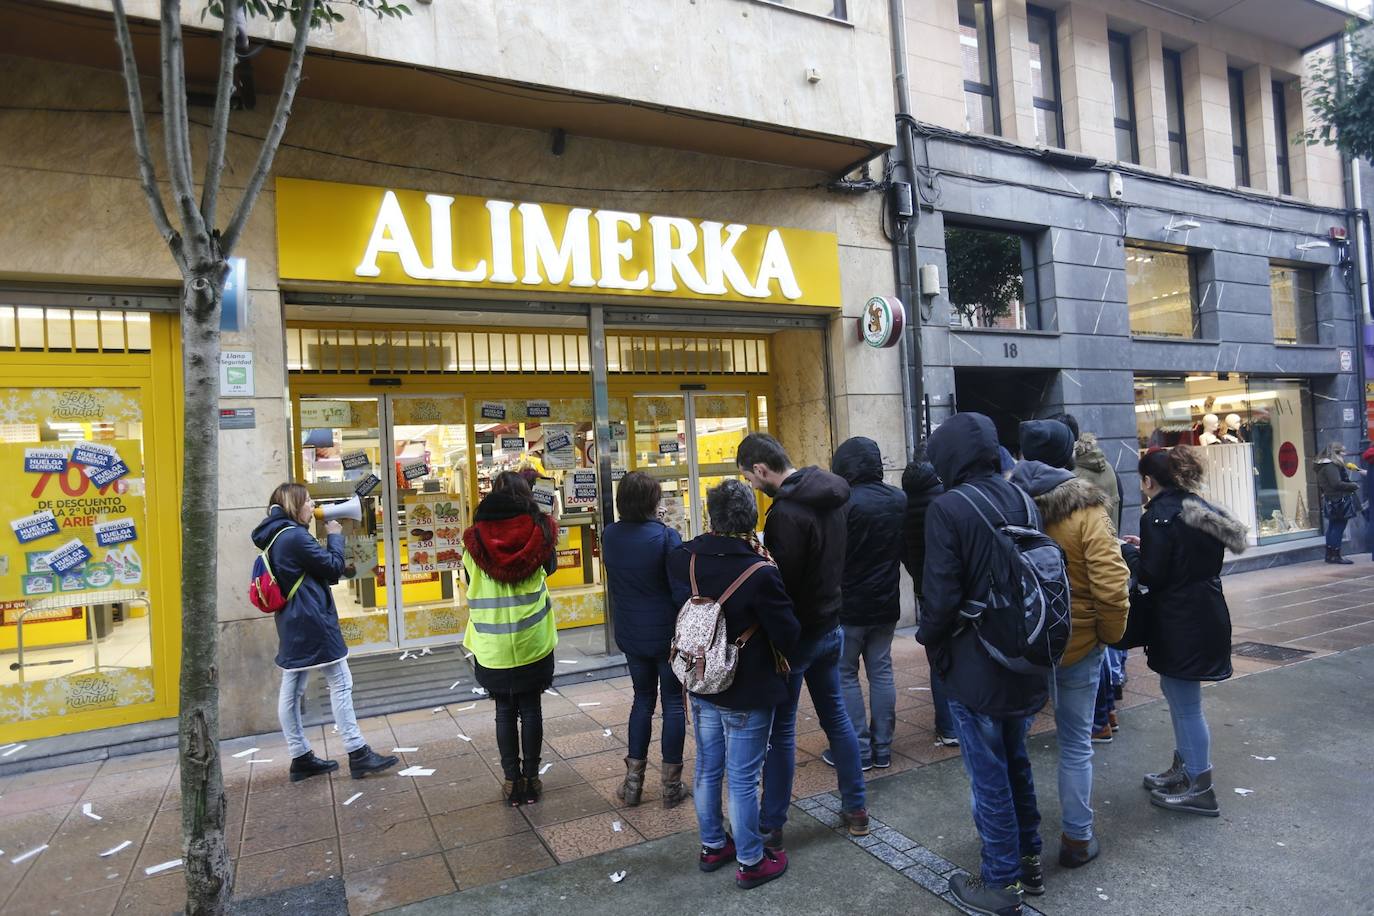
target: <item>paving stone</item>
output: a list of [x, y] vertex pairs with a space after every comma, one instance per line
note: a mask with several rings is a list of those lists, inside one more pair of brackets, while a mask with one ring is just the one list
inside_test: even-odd
[[[538, 828], [538, 832], [559, 862], [567, 862], [636, 844], [645, 838], [618, 812], [596, 815]], [[621, 829], [614, 829], [617, 823]]]
[[948, 883], [947, 879], [918, 864], [902, 870], [902, 874], [932, 893], [942, 895], [948, 891]]
[[462, 889], [488, 884], [545, 868], [557, 864], [539, 837], [531, 831], [449, 851], [445, 855]]
[[454, 892], [457, 888], [444, 857], [440, 853], [408, 861], [401, 861], [346, 876], [345, 883], [351, 916], [363, 916], [409, 903]]
[[397, 862], [415, 859], [440, 851], [440, 846], [433, 827], [427, 817], [389, 825], [376, 830], [348, 834], [341, 839], [341, 860], [345, 875]]

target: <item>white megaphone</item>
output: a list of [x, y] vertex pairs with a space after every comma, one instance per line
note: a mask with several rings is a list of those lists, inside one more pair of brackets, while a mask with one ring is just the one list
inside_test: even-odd
[[356, 495], [344, 501], [316, 507], [313, 514], [315, 518], [327, 521], [341, 519], [350, 519], [358, 522], [362, 521], [362, 510], [360, 498]]

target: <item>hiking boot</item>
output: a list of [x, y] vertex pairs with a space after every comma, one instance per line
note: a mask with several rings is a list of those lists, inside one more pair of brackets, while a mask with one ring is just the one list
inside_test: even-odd
[[337, 770], [339, 765], [336, 761], [321, 759], [312, 752], [307, 753], [293, 759], [289, 771], [289, 778], [291, 782], [297, 782], [313, 776], [331, 772]]
[[761, 831], [764, 839], [764, 847], [778, 853], [784, 851], [783, 828], [780, 827], [772, 830]]
[[[823, 762], [833, 768], [837, 767], [831, 751], [828, 747], [820, 756]], [[866, 772], [872, 769], [874, 765], [871, 760], [861, 760], [861, 769]]]
[[1120, 729], [1119, 719], [1115, 710], [1108, 712], [1108, 724], [1113, 732], [1118, 732]]
[[522, 804], [524, 797], [524, 780], [519, 777], [512, 779], [504, 779], [502, 785], [502, 792], [503, 798], [510, 807], [517, 807]]
[[641, 800], [647, 760], [625, 757], [626, 772], [623, 782], [615, 791], [615, 797], [629, 807], [639, 806]]
[[392, 755], [383, 756], [376, 753], [368, 745], [362, 747], [349, 753], [349, 765], [351, 777], [355, 779], [360, 779], [370, 774], [377, 773], [396, 765], [399, 761], [399, 757]]
[[691, 797], [691, 790], [686, 787], [682, 780], [683, 763], [669, 764], [665, 763], [662, 768], [661, 775], [661, 783], [662, 805], [664, 809], [674, 808]]
[[1093, 730], [1091, 736], [1092, 743], [1097, 744], [1101, 744], [1110, 743], [1113, 739], [1113, 732], [1109, 723], [1101, 728]]
[[1208, 769], [1191, 780], [1181, 788], [1174, 791], [1153, 789], [1150, 800], [1151, 804], [1165, 809], [1211, 817], [1219, 817], [1219, 807], [1212, 784], [1212, 770]]
[[780, 850], [776, 852], [765, 847], [763, 858], [756, 864], [749, 866], [739, 866], [736, 875], [736, 884], [741, 889], [748, 890], [766, 883], [781, 876], [786, 872], [788, 863], [786, 853]]
[[1039, 854], [1021, 856], [1021, 886], [1024, 894], [1035, 896], [1043, 895], [1045, 890], [1043, 864]]
[[522, 780], [523, 786], [523, 796], [522, 800], [525, 805], [535, 804], [541, 801], [543, 788], [541, 778], [538, 775], [526, 777]]
[[1179, 752], [1175, 749], [1172, 764], [1167, 770], [1154, 774], [1146, 774], [1143, 779], [1143, 785], [1146, 790], [1174, 791], [1182, 788], [1187, 782], [1183, 761]]
[[1023, 888], [1019, 882], [1002, 887], [991, 887], [985, 884], [981, 877], [962, 874], [955, 874], [949, 878], [949, 888], [953, 896], [964, 906], [976, 912], [996, 916], [1021, 916], [1022, 911]]
[[937, 731], [935, 735], [935, 745], [945, 747], [958, 747], [960, 743], [958, 737], [943, 734]]
[[1100, 855], [1100, 844], [1095, 835], [1087, 840], [1079, 840], [1070, 838], [1066, 835], [1061, 835], [1061, 844], [1059, 856], [1059, 864], [1066, 868], [1076, 868], [1087, 864]]
[[736, 849], [732, 836], [727, 834], [725, 845], [717, 850], [705, 845], [702, 846], [699, 858], [699, 869], [704, 872], [714, 872], [735, 859]]
[[842, 822], [847, 828], [850, 836], [860, 837], [870, 835], [869, 819], [866, 809], [861, 808], [851, 812], [840, 812], [839, 816]]

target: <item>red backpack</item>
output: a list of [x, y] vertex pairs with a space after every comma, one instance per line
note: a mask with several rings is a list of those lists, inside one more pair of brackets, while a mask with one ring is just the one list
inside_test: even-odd
[[284, 597], [282, 591], [270, 567], [268, 553], [276, 539], [287, 529], [282, 527], [273, 537], [254, 562], [249, 590], [249, 602], [263, 613], [275, 613], [281, 611], [294, 596], [304, 580], [304, 574]]

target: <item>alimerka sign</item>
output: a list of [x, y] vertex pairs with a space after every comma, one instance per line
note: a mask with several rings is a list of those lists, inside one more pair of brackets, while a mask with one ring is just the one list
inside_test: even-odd
[[840, 295], [837, 240], [832, 233], [555, 204], [491, 199], [283, 178], [275, 183], [280, 275], [282, 279], [508, 290], [526, 294], [533, 291], [839, 307]]

